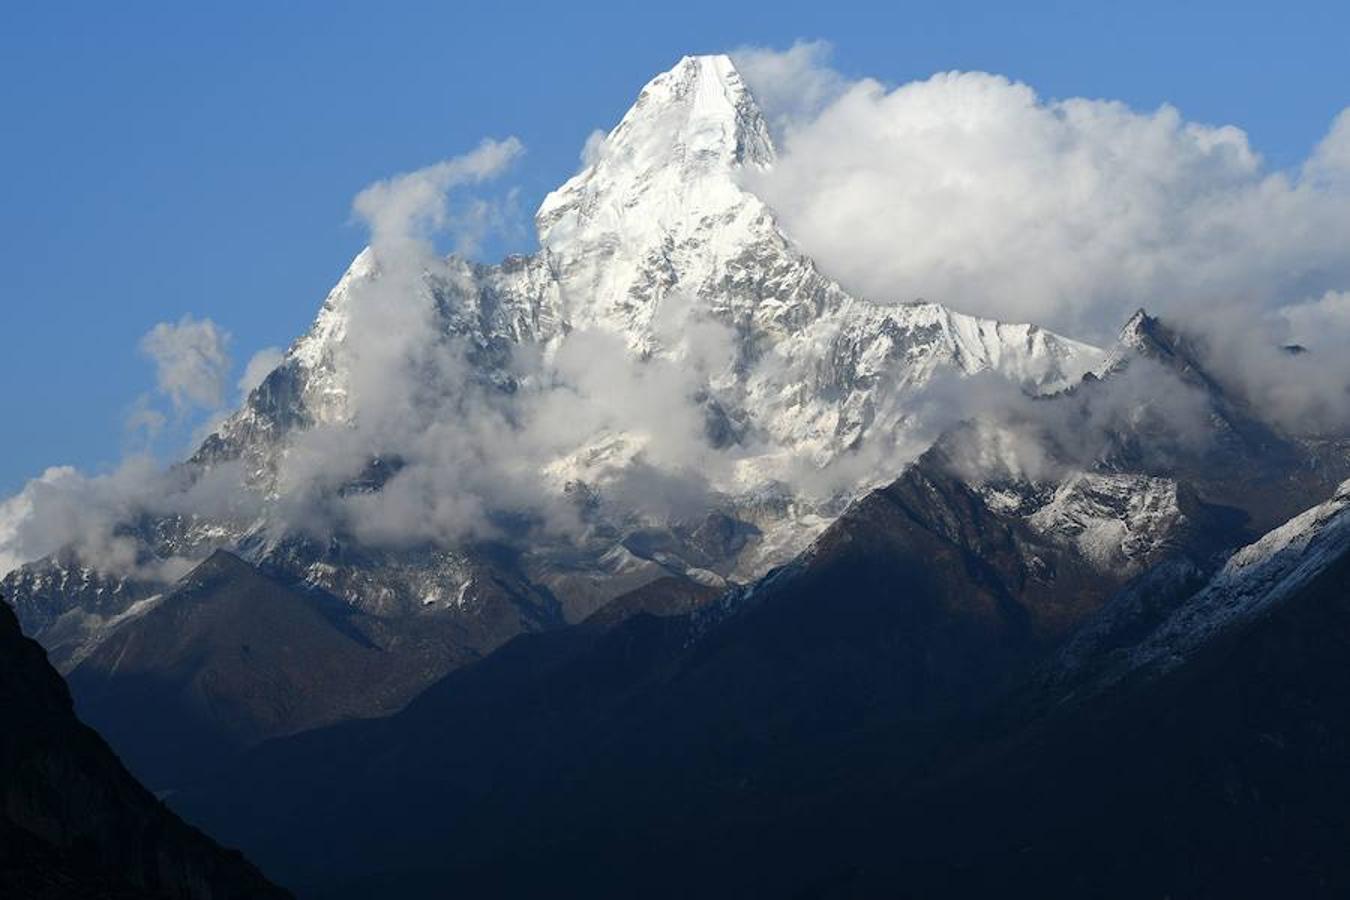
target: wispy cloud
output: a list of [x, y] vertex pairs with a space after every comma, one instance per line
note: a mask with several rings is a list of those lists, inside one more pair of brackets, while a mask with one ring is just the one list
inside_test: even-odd
[[461, 185], [479, 183], [497, 176], [524, 153], [524, 145], [515, 136], [500, 140], [485, 139], [474, 151], [410, 172], [379, 181], [362, 190], [354, 200], [353, 211], [370, 228], [371, 244], [387, 256], [408, 244], [427, 241], [433, 233], [452, 225], [470, 228], [470, 235], [479, 230], [486, 211], [481, 205], [470, 206], [468, 216], [452, 217], [448, 201], [449, 191]]
[[236, 384], [241, 397], [245, 397], [258, 386], [284, 359], [285, 351], [278, 347], [266, 347], [254, 353], [247, 362], [241, 375]]
[[177, 411], [184, 412], [194, 408], [215, 409], [223, 402], [231, 364], [228, 348], [231, 336], [209, 319], [198, 319], [186, 314], [176, 323], [160, 322], [143, 336], [139, 345], [141, 352], [154, 363], [158, 390], [168, 397]]

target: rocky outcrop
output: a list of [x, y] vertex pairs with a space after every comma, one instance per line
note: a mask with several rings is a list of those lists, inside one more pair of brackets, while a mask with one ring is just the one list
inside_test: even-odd
[[130, 775], [99, 736], [75, 717], [69, 692], [38, 644], [22, 636], [12, 608], [0, 601], [0, 896], [22, 898], [147, 898], [185, 900], [263, 900], [290, 896], [270, 883], [237, 852], [225, 850], [173, 814]]

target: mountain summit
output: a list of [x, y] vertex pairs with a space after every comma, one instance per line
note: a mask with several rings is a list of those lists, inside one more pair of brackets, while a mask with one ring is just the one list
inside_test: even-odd
[[626, 239], [684, 224], [692, 209], [706, 204], [719, 183], [726, 185], [741, 166], [768, 167], [774, 162], [774, 150], [766, 122], [728, 56], [685, 57], [675, 68], [658, 76], [642, 89], [636, 102], [615, 128], [588, 146], [583, 170], [545, 198], [535, 218], [542, 244], [552, 247], [580, 233], [604, 231]]
[[737, 172], [743, 167], [771, 166], [775, 155], [767, 125], [731, 60], [725, 56], [687, 57], [644, 87], [635, 104], [610, 134], [588, 146], [586, 168], [544, 199], [535, 217], [540, 240], [567, 290], [567, 308], [574, 326], [608, 323], [622, 326], [639, 345], [647, 344], [659, 299], [653, 291], [656, 270], [692, 289], [716, 273], [718, 262], [765, 237], [760, 233], [773, 227], [761, 203], [737, 186]]

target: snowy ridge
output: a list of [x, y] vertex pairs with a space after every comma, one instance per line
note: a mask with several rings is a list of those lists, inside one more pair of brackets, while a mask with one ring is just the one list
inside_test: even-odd
[[1057, 486], [1050, 500], [1025, 519], [1039, 533], [1073, 545], [1083, 557], [1102, 570], [1115, 570], [1133, 574], [1143, 564], [1156, 556], [1185, 524], [1186, 518], [1178, 503], [1178, 486], [1173, 479], [1141, 475], [1079, 473]]
[[[1329, 500], [1308, 510], [1232, 554], [1204, 586], [1167, 614], [1143, 641], [1114, 652], [1109, 663], [1095, 678], [1099, 690], [1137, 671], [1157, 675], [1175, 668], [1215, 637], [1260, 616], [1309, 583], [1350, 550], [1350, 481], [1345, 481]], [[1071, 670], [1100, 655], [1116, 644], [1115, 632], [1130, 625], [1118, 622], [1109, 614], [1073, 641], [1062, 654], [1067, 668]]]
[[1338, 557], [1350, 549], [1350, 481], [1346, 481], [1330, 500], [1309, 510], [1233, 554], [1204, 590], [1180, 609], [1139, 651], [1138, 663], [1161, 662], [1164, 666], [1208, 640], [1213, 634], [1255, 616], [1301, 588]]
[[5, 599], [14, 602], [25, 632], [40, 635], [53, 665], [61, 672], [68, 672], [108, 633], [124, 622], [152, 607], [158, 596], [155, 585], [147, 581], [104, 575], [74, 561], [66, 559], [47, 559], [20, 568], [9, 574], [3, 581]]

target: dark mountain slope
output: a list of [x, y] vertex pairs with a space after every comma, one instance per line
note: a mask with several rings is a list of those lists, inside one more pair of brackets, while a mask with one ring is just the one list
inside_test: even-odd
[[[1016, 518], [996, 514], [934, 458], [854, 506], [803, 558], [757, 585], [682, 616], [635, 615], [612, 627], [586, 626], [519, 638], [478, 664], [452, 674], [387, 721], [354, 723], [263, 745], [225, 778], [178, 798], [184, 809], [302, 883], [351, 891], [433, 896], [448, 881], [470, 894], [544, 889], [546, 881], [622, 893], [640, 868], [695, 853], [709, 871], [760, 872], [734, 863], [747, 853], [747, 835], [806, 824], [784, 812], [835, 793], [850, 771], [924, 772], [940, 761], [945, 747], [1056, 644], [1069, 623], [1088, 616], [1115, 585], [1068, 553], [1038, 539]], [[781, 888], [796, 884], [815, 864], [807, 857], [771, 870]]]
[[18, 898], [189, 898], [207, 900], [283, 897], [289, 895], [268, 883], [238, 852], [226, 851], [178, 819], [132, 778], [96, 733], [76, 720], [65, 684], [48, 663], [41, 647], [21, 635], [15, 615], [7, 604], [0, 605], [0, 896]]
[[1346, 647], [1350, 645], [1350, 554], [1344, 554], [1268, 614], [1221, 635], [1162, 677], [1134, 679], [1065, 713], [1017, 724], [1015, 711], [1004, 710], [937, 778], [888, 795], [906, 814], [885, 816], [875, 807], [851, 807], [849, 814], [875, 817], [886, 844], [873, 840], [855, 850], [866, 866], [830, 887], [841, 896], [883, 894], [902, 884], [915, 895], [977, 896], [1011, 889], [1042, 896], [1194, 897], [1345, 896], [1350, 881], [1350, 682], [1346, 678]]
[[[69, 680], [81, 715], [113, 744], [139, 777], [155, 787], [171, 787], [211, 770], [238, 751], [268, 737], [293, 733], [347, 718], [388, 714], [400, 708], [425, 685], [430, 673], [444, 671], [447, 657], [481, 637], [462, 633], [466, 626], [446, 620], [411, 622], [400, 628], [359, 612], [323, 592], [279, 581], [224, 551], [217, 551], [148, 611], [122, 626], [69, 674]], [[461, 651], [457, 664], [472, 658]]]

